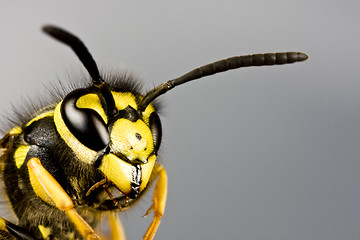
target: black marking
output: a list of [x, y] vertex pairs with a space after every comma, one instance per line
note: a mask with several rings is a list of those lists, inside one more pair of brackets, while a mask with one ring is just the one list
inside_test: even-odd
[[102, 164], [102, 159], [103, 161], [104, 156], [110, 153], [110, 148], [108, 144], [105, 148], [97, 153], [96, 159], [93, 165], [96, 169], [97, 168]]
[[24, 139], [28, 144], [33, 145], [41, 146], [49, 148], [51, 147], [55, 147], [57, 143], [58, 139], [58, 135], [55, 133], [57, 132], [53, 119], [52, 115], [51, 117], [45, 117], [33, 122], [28, 126], [24, 129]]
[[141, 134], [139, 133], [135, 133], [135, 137], [140, 141], [142, 138]]
[[156, 154], [158, 150], [159, 150], [162, 138], [162, 130], [161, 123], [159, 115], [155, 112], [152, 112], [149, 118], [149, 126], [153, 137], [154, 151]]
[[133, 178], [131, 184], [131, 191], [128, 195], [129, 198], [134, 199], [138, 196], [140, 192], [141, 178], [141, 169], [140, 165], [134, 165], [133, 172], [132, 174]]
[[139, 113], [133, 108], [134, 107], [129, 106], [124, 109], [120, 111], [119, 110], [118, 117], [120, 118], [124, 118], [130, 120], [132, 122], [136, 122], [140, 117]]

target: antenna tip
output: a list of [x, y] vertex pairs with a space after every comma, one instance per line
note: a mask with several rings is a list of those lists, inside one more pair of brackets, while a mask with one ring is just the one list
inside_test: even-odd
[[62, 38], [60, 37], [67, 34], [66, 31], [65, 31], [58, 27], [51, 25], [46, 25], [42, 27], [42, 31], [46, 34], [47, 34], [59, 40]]
[[58, 28], [51, 25], [46, 25], [42, 27], [42, 31], [49, 34], [55, 30], [56, 29]]
[[297, 60], [300, 61], [304, 61], [308, 59], [309, 58], [308, 55], [304, 54], [306, 53], [298, 52], [297, 55]]

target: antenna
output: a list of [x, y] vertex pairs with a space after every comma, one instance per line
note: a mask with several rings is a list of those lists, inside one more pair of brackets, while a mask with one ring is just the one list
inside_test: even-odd
[[82, 63], [90, 75], [92, 79], [94, 86], [98, 88], [106, 104], [108, 116], [115, 116], [118, 112], [115, 106], [115, 102], [108, 86], [104, 81], [100, 75], [97, 65], [92, 56], [84, 44], [79, 38], [72, 34], [60, 28], [53, 26], [48, 25], [41, 28], [44, 32], [57, 40], [71, 47]]
[[161, 84], [148, 92], [144, 97], [139, 107], [139, 111], [141, 112], [145, 111], [146, 107], [156, 98], [177, 86], [196, 79], [222, 72], [243, 67], [257, 66], [272, 65], [279, 65], [304, 61], [309, 58], [306, 54], [299, 52], [280, 52], [276, 53], [271, 53], [237, 56], [217, 61], [197, 68], [179, 77]]

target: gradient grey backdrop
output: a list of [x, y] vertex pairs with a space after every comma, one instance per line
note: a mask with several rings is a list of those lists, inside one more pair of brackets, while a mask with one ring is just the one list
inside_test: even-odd
[[[10, 103], [21, 104], [24, 97], [44, 92], [44, 83], [54, 83], [59, 78], [67, 78], [67, 71], [83, 72], [81, 64], [70, 50], [42, 34], [39, 27], [47, 23], [57, 24], [75, 33], [83, 39], [99, 64], [107, 69], [126, 69], [136, 72], [144, 79], [146, 90], [201, 65], [230, 56], [262, 52], [285, 51], [303, 51], [311, 57], [307, 62], [283, 66], [240, 69], [220, 74], [179, 87], [161, 98], [165, 105], [162, 117], [164, 135], [161, 156], [169, 176], [169, 192], [166, 212], [155, 239], [213, 239], [280, 240], [360, 240], [360, 69], [359, 65], [360, 43], [360, 5], [358, 1], [316, 1], [312, 0], [290, 1], [286, 0], [266, 1], [187, 1], [121, 1], [64, 1], [60, 3], [45, 1], [0, 1], [0, 112], [9, 111]], [[121, 215], [129, 239], [140, 239], [151, 220], [141, 218], [152, 201], [149, 195], [146, 200], [130, 212]]]

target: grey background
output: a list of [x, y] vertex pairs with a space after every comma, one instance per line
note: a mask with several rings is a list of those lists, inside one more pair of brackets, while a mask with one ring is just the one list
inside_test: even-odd
[[[303, 51], [311, 57], [307, 62], [283, 66], [240, 69], [220, 74], [181, 86], [161, 98], [165, 105], [162, 116], [164, 134], [161, 157], [169, 176], [169, 191], [167, 209], [155, 239], [206, 239], [341, 240], [360, 240], [360, 107], [359, 28], [360, 18], [358, 1], [287, 1], [283, 0], [267, 1], [186, 1], [64, 1], [60, 3], [44, 1], [0, 1], [0, 112], [9, 112], [11, 102], [20, 106], [26, 97], [41, 98], [45, 93], [44, 83], [51, 84], [67, 77], [67, 72], [83, 72], [82, 66], [70, 50], [42, 34], [39, 27], [47, 23], [59, 25], [77, 34], [86, 43], [99, 65], [109, 69], [129, 69], [145, 80], [146, 90], [201, 65], [230, 56], [254, 53], [281, 51]], [[119, 215], [122, 219], [129, 239], [140, 239], [151, 220], [141, 218], [152, 201], [150, 195], [134, 209]]]

